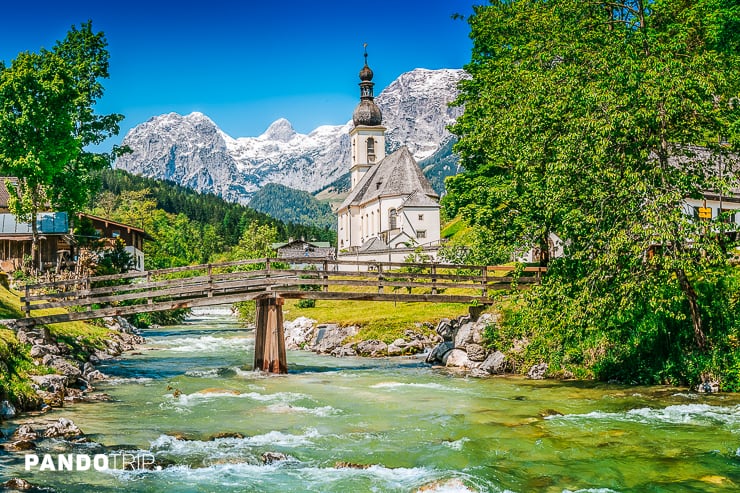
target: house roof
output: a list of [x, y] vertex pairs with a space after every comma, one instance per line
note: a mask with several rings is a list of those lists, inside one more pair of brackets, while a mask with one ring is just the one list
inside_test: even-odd
[[[45, 212], [37, 214], [37, 229], [39, 234], [54, 235], [63, 235], [69, 233], [69, 226], [68, 217], [66, 212]], [[0, 213], [0, 235], [7, 236], [16, 236], [18, 235], [27, 236], [32, 234], [32, 227], [29, 222], [18, 222], [16, 216], [10, 213]]]
[[94, 223], [96, 222], [100, 222], [123, 229], [132, 230], [136, 231], [140, 233], [147, 239], [154, 239], [143, 230], [143, 229], [123, 223], [115, 221], [105, 218], [85, 213], [79, 213], [78, 217], [82, 218], [86, 218], [90, 220]]
[[271, 248], [275, 250], [289, 246], [295, 246], [303, 244], [306, 244], [315, 248], [331, 248], [331, 244], [329, 242], [317, 241], [295, 240], [287, 242], [272, 243]]
[[361, 205], [381, 197], [410, 195], [418, 191], [430, 198], [438, 199], [438, 196], [414, 159], [407, 147], [404, 146], [387, 156], [378, 164], [370, 168], [339, 208], [340, 210], [352, 205]]

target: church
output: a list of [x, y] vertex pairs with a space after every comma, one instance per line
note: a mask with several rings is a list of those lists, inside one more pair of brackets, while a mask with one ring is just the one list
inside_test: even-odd
[[382, 113], [373, 98], [373, 72], [367, 64], [367, 52], [365, 52], [365, 63], [359, 74], [360, 101], [353, 114], [354, 128], [350, 131], [351, 151], [350, 175], [351, 183], [349, 194], [338, 209], [338, 258], [347, 257], [362, 260], [378, 260], [400, 262], [417, 248], [422, 247], [426, 255], [435, 258], [440, 242], [440, 211], [439, 198], [406, 145], [386, 156], [385, 128], [382, 124]]

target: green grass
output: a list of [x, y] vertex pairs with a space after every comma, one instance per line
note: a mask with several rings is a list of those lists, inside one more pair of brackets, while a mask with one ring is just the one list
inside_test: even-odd
[[[40, 365], [35, 365], [30, 355], [30, 345], [19, 343], [14, 331], [0, 325], [0, 399], [8, 399], [22, 409], [35, 409], [40, 402], [30, 383], [30, 376], [48, 373], [49, 369]], [[109, 329], [82, 322], [69, 322], [48, 325], [51, 335], [58, 341], [67, 344], [76, 358], [83, 358], [90, 348], [102, 348], [105, 340], [110, 333]], [[23, 317], [19, 293], [0, 287], [0, 319], [14, 319]], [[62, 309], [35, 310], [34, 315], [43, 315], [63, 313]]]
[[[431, 334], [441, 318], [454, 318], [468, 313], [468, 305], [453, 303], [429, 303], [341, 301], [327, 300], [317, 300], [315, 308], [300, 308], [296, 306], [297, 300], [287, 300], [284, 309], [284, 318], [289, 321], [302, 316], [316, 320], [320, 323], [333, 323], [343, 326], [357, 325], [361, 331], [347, 342], [375, 339], [390, 343], [398, 338], [402, 338], [405, 330], [410, 329], [420, 332]], [[432, 328], [420, 326], [424, 322], [431, 323]]]

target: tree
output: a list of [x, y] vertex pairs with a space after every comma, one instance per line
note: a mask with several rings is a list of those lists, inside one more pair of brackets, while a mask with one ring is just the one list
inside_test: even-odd
[[[648, 312], [661, 315], [651, 340], [680, 346], [684, 353], [702, 354], [711, 349], [707, 337], [721, 322], [707, 309], [712, 290], [703, 284], [728, 265], [728, 245], [717, 224], [701, 223], [685, 214], [684, 199], [699, 198], [704, 190], [727, 190], [731, 175], [716, 173], [719, 160], [732, 164], [728, 150], [738, 148], [740, 78], [738, 21], [740, 9], [735, 2], [719, 0], [594, 1], [556, 0], [503, 0], [475, 9], [470, 21], [474, 45], [471, 63], [466, 68], [473, 78], [462, 82], [458, 102], [466, 108], [452, 130], [461, 138], [455, 147], [467, 172], [447, 180], [446, 215], [460, 215], [508, 247], [509, 254], [534, 246], [548, 252], [547, 239], [553, 232], [566, 241], [564, 258], [550, 261], [550, 271], [542, 287], [532, 291], [522, 322], [550, 329], [548, 347], [559, 358], [569, 345], [587, 342], [604, 357], [624, 358], [616, 348], [631, 336], [647, 347], [647, 336], [633, 333]], [[729, 138], [730, 149], [717, 145], [719, 136]], [[673, 370], [689, 379], [686, 367]]]
[[35, 258], [38, 244], [37, 213], [50, 207], [73, 213], [80, 210], [97, 190], [96, 173], [110, 165], [111, 155], [87, 151], [86, 146], [98, 144], [111, 135], [117, 134], [122, 115], [96, 115], [92, 107], [103, 94], [103, 87], [99, 79], [108, 77], [108, 54], [103, 33], [93, 33], [91, 22], [87, 22], [78, 29], [73, 26], [65, 38], [56, 44], [52, 50], [43, 49], [36, 53], [23, 52], [7, 67], [0, 62], [0, 172], [7, 176], [17, 177], [17, 182], [9, 185], [11, 210], [20, 220], [30, 222], [33, 230], [33, 254]]

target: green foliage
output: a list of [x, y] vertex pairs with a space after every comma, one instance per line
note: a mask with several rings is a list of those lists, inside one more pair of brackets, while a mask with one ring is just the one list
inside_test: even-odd
[[256, 319], [256, 305], [255, 301], [251, 301], [238, 302], [233, 305], [237, 311], [237, 315], [241, 323], [245, 325], [250, 325], [255, 323]]
[[336, 230], [337, 224], [336, 216], [328, 203], [319, 201], [311, 194], [305, 191], [291, 188], [283, 185], [270, 183], [261, 188], [250, 200], [249, 207], [287, 223], [301, 224], [315, 227], [324, 230]]
[[126, 273], [134, 267], [134, 258], [125, 250], [126, 246], [123, 240], [119, 238], [115, 242], [113, 248], [105, 252], [98, 261], [95, 272], [96, 275], [106, 275]]
[[[101, 176], [103, 192], [110, 192], [111, 195], [103, 195], [96, 200], [96, 205], [103, 212], [111, 212], [115, 207], [115, 198], [125, 191], [133, 192], [146, 190], [146, 196], [165, 212], [171, 214], [182, 214], [193, 222], [212, 227], [214, 235], [223, 241], [223, 246], [236, 245], [250, 223], [268, 224], [275, 227], [281, 240], [291, 237], [315, 238], [319, 241], [336, 242], [336, 235], [333, 231], [312, 227], [282, 222], [244, 205], [230, 203], [212, 194], [203, 194], [171, 182], [153, 179], [134, 175], [121, 170], [105, 170]], [[215, 252], [221, 251], [216, 247]]]
[[[729, 150], [737, 151], [740, 108], [733, 102], [740, 91], [740, 32], [727, 26], [736, 26], [739, 13], [736, 3], [722, 0], [634, 2], [581, 2], [574, 0], [514, 0], [476, 7], [470, 21], [474, 45], [471, 63], [465, 67], [473, 78], [462, 82], [458, 102], [466, 109], [451, 130], [460, 138], [455, 147], [466, 172], [447, 179], [448, 194], [443, 200], [445, 218], [459, 217], [478, 232], [473, 251], [493, 264], [536, 246], [545, 253], [553, 233], [565, 241], [563, 259], [540, 258], [550, 267], [544, 282], [514, 304], [498, 344], [513, 346], [514, 339], [527, 340], [526, 349], [513, 353], [522, 365], [546, 360], [554, 371], [567, 369], [601, 378], [640, 382], [697, 382], [709, 374], [722, 379], [723, 388], [734, 388], [735, 351], [728, 342], [739, 323], [721, 307], [736, 306], [737, 293], [726, 266], [734, 245], [725, 234], [706, 234], [729, 229], [719, 222], [700, 223], [683, 212], [685, 198], [700, 198], [704, 190], [728, 191], [737, 162]], [[719, 136], [729, 140], [729, 146], [718, 146]], [[719, 162], [726, 172], [717, 173]]]
[[149, 328], [153, 326], [164, 326], [181, 324], [190, 313], [190, 309], [175, 309], [164, 311], [156, 312], [140, 313], [129, 316], [127, 319], [133, 326], [140, 328]]
[[42, 49], [37, 53], [25, 52], [18, 55], [8, 67], [0, 62], [0, 174], [19, 178], [17, 182], [8, 186], [10, 194], [9, 205], [12, 212], [22, 220], [32, 224], [35, 250], [37, 241], [36, 216], [50, 204], [56, 209], [71, 212], [80, 210], [97, 188], [96, 173], [109, 165], [111, 156], [88, 151], [87, 146], [100, 143], [108, 137], [117, 134], [122, 115], [95, 115], [93, 107], [103, 94], [103, 87], [99, 80], [108, 77], [108, 60], [107, 43], [102, 33], [93, 33], [91, 22], [86, 22], [78, 29], [73, 26], [63, 41], [57, 42], [52, 50]]

